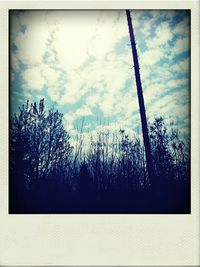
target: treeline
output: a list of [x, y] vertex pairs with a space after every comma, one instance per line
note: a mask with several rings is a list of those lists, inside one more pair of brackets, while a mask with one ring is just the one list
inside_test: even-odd
[[84, 145], [84, 135], [82, 131], [77, 134], [74, 147], [70, 144], [70, 137], [63, 125], [63, 115], [57, 111], [46, 110], [44, 106], [44, 100], [40, 100], [39, 105], [27, 102], [20, 109], [18, 114], [11, 115], [10, 122], [10, 170], [9, 193], [9, 213], [190, 213], [190, 162], [189, 145], [181, 138], [177, 129], [172, 125], [168, 130], [162, 117], [156, 118], [154, 122], [149, 128], [153, 161], [153, 167], [156, 183], [153, 187], [147, 173], [146, 166], [144, 148], [139, 136], [131, 138], [123, 128], [117, 133], [112, 133], [102, 128], [95, 136], [91, 135], [89, 144], [85, 150]]

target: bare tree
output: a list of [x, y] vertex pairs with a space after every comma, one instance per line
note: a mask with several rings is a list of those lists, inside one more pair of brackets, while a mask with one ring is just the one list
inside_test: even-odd
[[145, 148], [146, 156], [147, 169], [150, 181], [153, 187], [155, 184], [155, 174], [153, 170], [153, 166], [151, 150], [150, 142], [149, 138], [147, 122], [146, 115], [144, 100], [140, 75], [140, 71], [136, 46], [132, 21], [131, 17], [130, 10], [126, 10], [126, 12], [128, 24], [129, 31], [131, 44], [132, 49], [133, 63], [134, 63], [135, 77], [137, 89], [138, 98], [140, 111], [141, 120], [143, 136], [144, 144]]

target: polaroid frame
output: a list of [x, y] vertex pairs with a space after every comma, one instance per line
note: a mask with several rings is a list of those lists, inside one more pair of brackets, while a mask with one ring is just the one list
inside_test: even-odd
[[[200, 266], [199, 247], [199, 205], [200, 201], [199, 186], [200, 171], [199, 166], [199, 129], [200, 124], [199, 99], [199, 6], [198, 0], [172, 1], [116, 1], [95, 1], [91, 2], [85, 1], [75, 2], [63, 1], [59, 2], [53, 1], [35, 1], [22, 2], [18, 1], [8, 1], [0, 2], [0, 79], [1, 83], [0, 98], [0, 119], [1, 127], [0, 146], [1, 150], [0, 157], [0, 169], [1, 173], [0, 186], [0, 266], [27, 266], [31, 265], [40, 266], [146, 266]], [[8, 164], [9, 146], [8, 142], [9, 120], [9, 49], [8, 38], [9, 34], [8, 23], [9, 9], [189, 9], [191, 13], [191, 214], [179, 215], [73, 215], [16, 215], [8, 214]]]

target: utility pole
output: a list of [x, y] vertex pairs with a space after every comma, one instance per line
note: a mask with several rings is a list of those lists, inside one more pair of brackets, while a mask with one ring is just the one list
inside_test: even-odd
[[150, 181], [152, 187], [154, 188], [155, 182], [155, 177], [152, 158], [150, 141], [148, 131], [148, 130], [145, 107], [143, 94], [141, 80], [140, 75], [140, 71], [136, 46], [132, 21], [131, 17], [130, 10], [126, 10], [126, 12], [128, 24], [129, 31], [131, 44], [132, 50], [132, 54], [135, 72], [135, 77], [137, 90], [139, 106], [141, 119], [142, 128], [144, 145], [145, 148], [146, 160], [148, 174]]

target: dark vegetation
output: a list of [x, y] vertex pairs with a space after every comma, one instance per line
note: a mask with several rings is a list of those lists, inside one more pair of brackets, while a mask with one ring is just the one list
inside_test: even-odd
[[63, 115], [57, 111], [51, 110], [47, 111], [44, 106], [44, 100], [40, 100], [40, 105], [27, 103], [20, 108], [20, 112], [11, 116], [10, 123], [10, 170], [9, 193], [9, 213], [16, 213], [190, 213], [190, 163], [189, 144], [182, 140], [177, 129], [172, 125], [168, 130], [162, 117], [156, 118], [153, 124], [149, 126], [149, 133], [151, 145], [155, 182], [153, 186], [147, 174], [144, 148], [139, 136], [131, 139], [123, 128], [117, 134], [106, 131], [99, 131], [95, 136], [91, 136], [89, 147], [84, 150], [83, 143], [84, 135], [81, 130], [76, 139], [74, 147], [70, 144], [70, 136], [63, 126], [62, 119]]

